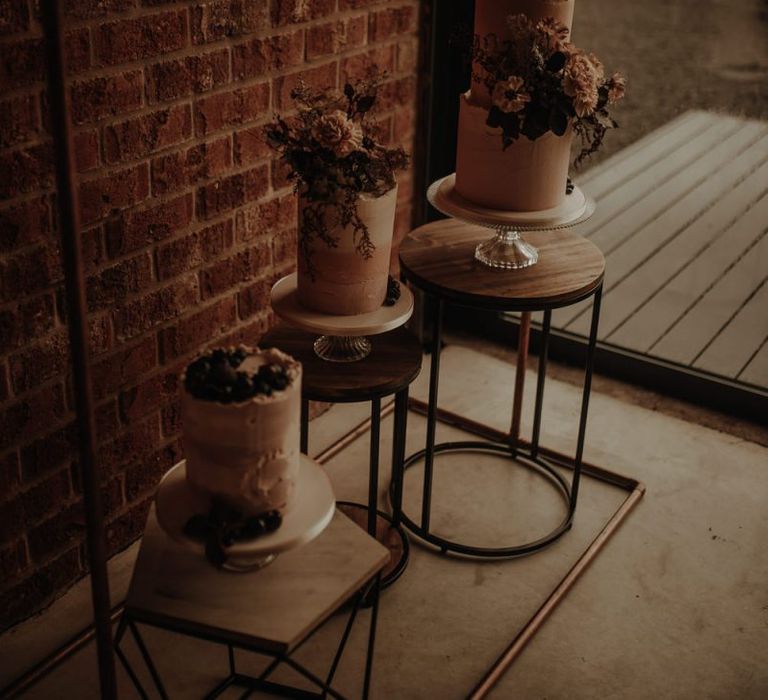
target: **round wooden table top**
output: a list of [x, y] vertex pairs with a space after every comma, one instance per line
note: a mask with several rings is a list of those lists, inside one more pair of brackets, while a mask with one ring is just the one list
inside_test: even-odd
[[347, 403], [372, 400], [396, 393], [409, 386], [418, 375], [421, 368], [422, 358], [422, 349], [415, 336], [404, 328], [371, 337], [372, 351], [367, 357], [357, 362], [343, 363], [330, 362], [317, 357], [312, 347], [317, 335], [283, 325], [279, 325], [265, 334], [259, 343], [260, 347], [276, 347], [300, 361], [303, 367], [302, 388], [302, 398], [316, 401]]
[[401, 268], [407, 280], [419, 288], [449, 301], [464, 305], [510, 311], [536, 310], [566, 306], [590, 296], [602, 282], [605, 265], [603, 254], [593, 243], [568, 229], [524, 232], [522, 237], [540, 250], [538, 263], [528, 268], [513, 270], [491, 269], [473, 258], [477, 244], [495, 235], [492, 230], [450, 219], [429, 223], [413, 231], [403, 242], [400, 249]]

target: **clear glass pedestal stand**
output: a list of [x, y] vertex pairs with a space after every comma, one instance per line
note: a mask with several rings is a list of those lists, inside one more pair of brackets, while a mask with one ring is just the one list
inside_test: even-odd
[[304, 308], [298, 301], [296, 273], [283, 278], [274, 285], [271, 292], [271, 301], [273, 309], [278, 317], [290, 326], [320, 336], [313, 342], [313, 348], [316, 355], [325, 361], [339, 363], [348, 363], [360, 361], [367, 357], [372, 350], [373, 344], [369, 336], [374, 336], [394, 330], [405, 324], [413, 313], [414, 303], [413, 295], [407, 287], [403, 286], [399, 300], [392, 306], [385, 306], [368, 313], [351, 316], [332, 316]]
[[562, 205], [548, 210], [520, 212], [488, 209], [476, 205], [463, 198], [455, 189], [455, 173], [433, 183], [428, 190], [427, 197], [431, 205], [446, 216], [468, 223], [495, 230], [495, 235], [477, 245], [473, 258], [486, 266], [497, 269], [510, 270], [524, 269], [535, 265], [539, 259], [539, 251], [522, 237], [523, 232], [547, 230], [571, 227], [588, 219], [594, 211], [595, 203], [576, 186], [566, 196]]

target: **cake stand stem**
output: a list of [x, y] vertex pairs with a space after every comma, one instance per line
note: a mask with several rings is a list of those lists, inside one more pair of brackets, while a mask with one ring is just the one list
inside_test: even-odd
[[315, 341], [313, 347], [317, 356], [324, 360], [331, 362], [347, 363], [362, 360], [370, 354], [372, 347], [370, 340], [362, 336], [342, 336], [322, 335]]
[[490, 267], [501, 269], [520, 269], [534, 265], [538, 260], [538, 251], [535, 247], [523, 240], [518, 230], [511, 228], [500, 228], [494, 237], [479, 244], [475, 251], [475, 259]]

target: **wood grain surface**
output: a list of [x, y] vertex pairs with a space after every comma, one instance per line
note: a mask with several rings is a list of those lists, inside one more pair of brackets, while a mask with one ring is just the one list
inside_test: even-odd
[[458, 304], [511, 311], [556, 308], [584, 299], [597, 289], [603, 278], [605, 263], [603, 255], [593, 243], [566, 229], [525, 233], [524, 238], [539, 249], [539, 262], [534, 266], [520, 270], [495, 270], [473, 259], [476, 245], [494, 234], [489, 229], [452, 220], [440, 220], [421, 227], [412, 232], [402, 244], [400, 254], [401, 268], [407, 280], [426, 291]]
[[260, 348], [275, 347], [289, 354], [301, 362], [303, 366], [302, 395], [305, 399], [338, 403], [368, 401], [395, 393], [407, 387], [418, 376], [422, 361], [422, 349], [416, 338], [404, 328], [371, 337], [372, 350], [369, 356], [357, 362], [347, 363], [328, 362], [317, 357], [312, 346], [318, 336], [280, 324], [269, 332], [260, 340]]

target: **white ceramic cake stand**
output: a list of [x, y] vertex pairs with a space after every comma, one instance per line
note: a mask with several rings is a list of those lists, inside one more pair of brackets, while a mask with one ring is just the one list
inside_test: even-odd
[[[321, 533], [332, 519], [335, 509], [335, 498], [329, 478], [321, 466], [305, 455], [301, 455], [296, 490], [287, 510], [283, 514], [282, 523], [277, 530], [248, 541], [238, 542], [226, 548], [227, 559], [222, 568], [232, 571], [249, 571], [263, 567], [275, 559], [277, 555], [311, 541]], [[186, 462], [181, 462], [169, 471], [160, 482], [156, 496], [156, 511], [159, 524], [172, 539], [204, 555], [205, 547], [203, 543], [184, 535], [184, 528], [191, 516], [208, 514], [210, 507], [210, 498], [193, 488], [186, 480]]]
[[565, 198], [563, 204], [551, 209], [527, 212], [514, 212], [497, 210], [480, 207], [462, 197], [455, 189], [455, 172], [433, 183], [427, 191], [428, 201], [441, 213], [465, 222], [497, 230], [495, 236], [479, 244], [475, 251], [475, 259], [488, 266], [501, 269], [521, 269], [535, 264], [538, 260], [538, 250], [519, 235], [525, 231], [548, 230], [570, 227], [587, 220], [595, 210], [595, 202], [577, 186]]
[[297, 274], [293, 273], [279, 280], [273, 287], [271, 293], [271, 303], [276, 314], [287, 323], [296, 328], [321, 335], [314, 343], [314, 351], [322, 359], [334, 362], [352, 362], [364, 359], [371, 352], [372, 344], [367, 336], [382, 334], [400, 327], [407, 322], [413, 313], [414, 303], [413, 295], [405, 285], [401, 285], [400, 299], [392, 306], [383, 306], [371, 312], [347, 316], [340, 315], [335, 316], [307, 309], [299, 303], [297, 291]]

